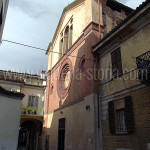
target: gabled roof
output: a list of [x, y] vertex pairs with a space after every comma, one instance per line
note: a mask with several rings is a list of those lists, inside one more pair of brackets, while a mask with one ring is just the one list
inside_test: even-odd
[[[60, 18], [59, 22], [54, 35], [52, 41], [52, 43], [51, 41], [47, 49], [46, 53], [47, 55], [50, 48], [53, 44], [58, 32], [60, 26], [64, 16], [67, 11], [71, 10], [71, 9], [85, 1], [86, 0], [76, 0], [72, 2], [72, 3], [65, 7]], [[133, 9], [127, 6], [123, 5], [124, 4], [117, 2], [119, 1], [113, 0], [107, 0], [107, 4], [106, 5], [112, 9], [116, 9], [116, 8], [120, 9], [124, 9], [126, 12], [130, 14], [133, 10]], [[100, 0], [102, 1], [104, 0]]]
[[86, 0], [76, 0], [72, 2], [72, 3], [68, 5], [64, 8], [61, 16], [58, 24], [54, 35], [51, 43], [50, 43], [46, 52], [47, 55], [49, 50], [49, 49], [52, 44], [52, 42], [53, 44], [56, 37], [60, 26], [64, 16], [66, 12], [70, 10], [81, 3], [85, 1]]

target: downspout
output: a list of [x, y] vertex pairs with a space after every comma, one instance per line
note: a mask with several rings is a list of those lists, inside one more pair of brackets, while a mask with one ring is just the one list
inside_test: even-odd
[[99, 93], [100, 92], [99, 83], [100, 83], [98, 74], [99, 70], [98, 72], [99, 68], [98, 55], [96, 55], [96, 80], [97, 80], [96, 84], [97, 82], [96, 87], [97, 101], [97, 111], [98, 115], [97, 113], [98, 119], [98, 130], [100, 127], [100, 112], [99, 103], [100, 105], [99, 100], [99, 96], [100, 98]]
[[100, 21], [101, 23], [100, 16], [100, 5], [101, 1], [99, 0], [98, 1], [98, 14], [99, 26], [99, 37], [101, 40], [101, 26]]
[[102, 118], [101, 111], [100, 107], [101, 109], [100, 96], [100, 84], [99, 71], [100, 67], [99, 62], [99, 56], [97, 53], [96, 58], [96, 75], [97, 83], [96, 87], [97, 101], [97, 112], [98, 114], [97, 115], [98, 119], [97, 117], [98, 123], [98, 133], [99, 131], [98, 135], [99, 139], [98, 137], [99, 142], [98, 140], [99, 144], [99, 150], [103, 150], [103, 144], [102, 129]]
[[[98, 115], [98, 130], [100, 127], [100, 112], [99, 103], [100, 105], [99, 100], [99, 92], [100, 90], [99, 85], [100, 81], [99, 80], [98, 74], [99, 70], [98, 72], [99, 68], [99, 62], [98, 55], [94, 55], [96, 56], [96, 77], [97, 83], [96, 90], [97, 98], [97, 102], [98, 108], [97, 106], [98, 113], [97, 111]], [[101, 40], [101, 31], [100, 16], [100, 2], [102, 1], [98, 0], [98, 12], [99, 26], [99, 37]]]
[[[49, 88], [50, 90], [50, 80], [48, 79], [48, 75], [47, 78], [47, 83], [48, 86], [47, 86], [46, 90], [46, 100], [47, 104], [46, 109], [46, 135], [48, 135], [47, 127], [48, 125], [48, 115], [49, 101], [49, 97], [50, 93], [48, 92], [50, 91]], [[49, 83], [48, 85], [48, 82], [49, 82]], [[45, 103], [45, 105], [46, 105], [46, 104]], [[44, 137], [44, 139], [45, 139], [45, 138]], [[45, 146], [45, 145], [44, 144], [44, 146]]]
[[92, 49], [91, 52], [96, 59], [95, 63], [96, 61], [96, 71], [93, 72], [96, 74], [96, 78], [94, 79], [96, 83], [94, 87], [95, 92], [96, 94], [95, 98], [96, 104], [95, 102], [96, 106], [95, 104], [96, 112], [94, 113], [96, 113], [95, 117], [97, 121], [96, 122], [96, 131], [98, 132], [97, 135], [97, 143], [96, 141], [97, 145], [96, 146], [98, 150], [102, 150], [103, 146], [102, 145], [102, 125], [101, 121], [100, 108], [100, 86], [99, 71], [99, 58], [97, 54], [93, 53]]
[[[97, 125], [98, 131], [97, 129], [98, 133], [98, 136], [97, 143], [98, 141], [97, 146], [98, 150], [102, 150], [103, 149], [102, 140], [102, 125], [101, 121], [100, 108], [100, 86], [99, 71], [99, 66], [100, 68], [99, 63], [99, 56], [98, 54], [94, 54], [96, 58], [96, 95], [97, 99], [96, 97], [97, 101], [97, 122], [98, 120]], [[99, 28], [99, 39], [101, 39], [101, 23], [100, 12], [100, 8], [101, 0], [98, 0], [98, 12]]]

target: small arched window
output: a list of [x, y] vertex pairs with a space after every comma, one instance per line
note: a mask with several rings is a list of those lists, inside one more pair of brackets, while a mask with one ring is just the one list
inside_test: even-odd
[[70, 30], [70, 35], [69, 39], [70, 37], [69, 42], [69, 49], [72, 45], [72, 41], [73, 35], [73, 25], [71, 25]]
[[69, 26], [67, 26], [65, 32], [65, 52], [68, 51], [69, 47]]
[[60, 48], [59, 52], [60, 52], [59, 56], [61, 57], [63, 54], [63, 37], [60, 41]]

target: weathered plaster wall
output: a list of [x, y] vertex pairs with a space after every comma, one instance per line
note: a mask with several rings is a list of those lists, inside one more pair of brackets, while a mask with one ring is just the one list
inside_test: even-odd
[[[121, 47], [122, 68], [126, 70], [124, 75], [116, 79], [112, 79], [111, 75], [101, 80], [101, 85], [100, 89], [101, 93], [101, 97], [100, 99], [102, 107], [103, 132], [103, 136], [104, 146], [105, 150], [118, 150], [119, 148], [141, 150], [147, 150], [148, 148], [150, 136], [150, 128], [149, 130], [150, 122], [150, 97], [149, 90], [150, 90], [149, 86], [142, 85], [137, 78], [136, 74], [137, 74], [135, 58], [143, 54], [149, 50], [150, 45], [149, 41], [150, 37], [150, 25], [145, 25], [142, 29], [137, 32], [131, 33], [130, 36], [128, 32], [128, 37], [124, 36], [124, 38], [121, 34], [119, 35], [123, 37], [122, 42], [118, 40], [118, 43], [114, 37], [114, 41], [112, 41], [107, 45], [105, 49], [101, 49], [103, 53], [100, 58], [100, 66], [102, 70], [110, 70], [110, 74], [112, 72], [111, 55], [112, 51], [119, 46]], [[114, 135], [110, 134], [109, 127], [108, 102], [114, 100], [123, 98], [127, 96], [132, 96], [133, 107], [134, 119], [135, 131], [133, 134], [123, 135]]]
[[[60, 34], [62, 31], [66, 26], [71, 17], [73, 18], [73, 32], [72, 45], [82, 34], [84, 29], [92, 22], [99, 24], [98, 11], [98, 2], [95, 0], [85, 0], [85, 1], [74, 7], [68, 11], [66, 11], [64, 15], [61, 23], [58, 29], [58, 31], [51, 48], [49, 49], [52, 51], [57, 52], [59, 53], [60, 43]], [[118, 18], [122, 19], [123, 20], [126, 16], [122, 13], [113, 10], [104, 4], [102, 3], [100, 3], [100, 23], [104, 28], [105, 29], [104, 34], [101, 34], [102, 37], [107, 33], [110, 31], [117, 25], [116, 20]], [[49, 53], [48, 70], [49, 70], [58, 62], [59, 58], [59, 54], [58, 54], [56, 53]]]
[[[42, 87], [36, 87], [32, 86], [24, 85], [24, 87], [23, 87], [21, 92], [25, 94], [25, 96], [22, 101], [22, 105], [27, 106], [28, 106], [28, 98], [29, 94], [31, 96], [38, 96], [39, 97], [38, 102], [38, 108], [43, 108], [44, 106], [44, 96], [45, 92], [44, 94], [44, 88]], [[38, 112], [38, 114], [41, 114], [41, 112]]]
[[21, 107], [22, 101], [20, 100], [15, 99], [17, 98], [5, 97], [5, 96], [0, 94], [0, 150], [15, 150], [17, 149], [18, 139], [19, 130], [20, 122]]
[[[120, 80], [115, 80], [115, 79], [111, 81], [112, 77], [112, 74], [111, 53], [109, 53], [115, 49], [116, 48], [111, 49], [107, 47], [108, 48], [110, 52], [108, 53], [107, 53], [100, 58], [100, 68], [105, 71], [110, 70], [108, 71], [108, 75], [107, 77], [105, 73], [105, 78], [102, 80], [101, 81], [102, 87], [101, 85], [102, 91], [101, 96], [103, 97], [114, 93], [133, 86], [140, 84], [139, 80], [137, 80], [137, 78], [134, 80], [132, 80], [137, 72], [136, 67], [137, 69], [137, 66], [135, 60], [136, 57], [141, 55], [148, 51], [150, 46], [149, 40], [150, 38], [150, 25], [147, 25], [147, 26], [134, 35], [129, 38], [122, 43], [120, 43], [121, 51], [122, 67], [124, 70], [125, 75], [124, 76], [120, 76]], [[119, 45], [120, 44], [116, 45], [119, 46]], [[112, 46], [113, 48], [113, 43]]]
[[[45, 110], [44, 127], [43, 137], [45, 138], [49, 134], [49, 145], [52, 150], [57, 150], [58, 132], [58, 120], [62, 117], [66, 117], [66, 139], [65, 148], [68, 149], [77, 150], [90, 149], [94, 150], [93, 143], [97, 142], [92, 138], [96, 136], [95, 132], [96, 128], [94, 127], [95, 121], [93, 120], [96, 112], [93, 110], [95, 98], [90, 96], [94, 93], [95, 87], [93, 66], [94, 62], [93, 54], [91, 53], [92, 47], [99, 40], [98, 25], [92, 22], [98, 23], [97, 16], [98, 15], [97, 8], [98, 10], [97, 4], [95, 0], [87, 0], [75, 7], [69, 11], [65, 14], [53, 44], [52, 48], [54, 52], [59, 52], [60, 37], [60, 33], [64, 28], [73, 15], [73, 45], [65, 55], [59, 59], [59, 54], [49, 53], [49, 70], [47, 76], [47, 90]], [[63, 99], [58, 96], [58, 79], [60, 71], [61, 66], [68, 58], [72, 64], [72, 76], [71, 85], [67, 94]], [[92, 107], [89, 117], [87, 112], [83, 106], [84, 102], [90, 102], [90, 106]], [[83, 56], [85, 57], [85, 71], [81, 72], [79, 65], [80, 61]], [[45, 145], [45, 140], [43, 140], [43, 145]], [[60, 111], [63, 111], [63, 114], [60, 114]], [[103, 28], [101, 31], [103, 35]], [[101, 14], [102, 12], [102, 6], [101, 8]], [[70, 57], [74, 55], [76, 57]]]
[[9, 81], [1, 80], [0, 83], [0, 85], [4, 88], [8, 90], [12, 90], [10, 89], [15, 90], [18, 92], [22, 91], [21, 90], [21, 85], [22, 83], [11, 82]]
[[[66, 122], [65, 139], [65, 150], [81, 150], [85, 149], [90, 150], [94, 150], [95, 148], [96, 141], [95, 140], [95, 124], [94, 107], [94, 103], [93, 98], [94, 100], [94, 94], [87, 96], [81, 101], [75, 104], [60, 110], [57, 110], [49, 113], [48, 116], [47, 121], [46, 119], [45, 126], [48, 128], [44, 130], [44, 134], [47, 135], [49, 135], [49, 144], [51, 149], [53, 150], [57, 150], [58, 134], [58, 123], [59, 119], [64, 118], [66, 118]], [[88, 105], [90, 106], [90, 110], [86, 110], [86, 108], [84, 108]], [[61, 115], [60, 111], [64, 112]]]
[[[91, 0], [87, 0], [76, 6], [70, 10], [66, 12], [65, 13], [62, 20], [61, 24], [58, 30], [58, 32], [53, 44], [53, 51], [58, 52], [59, 52], [60, 38], [60, 33], [64, 28], [72, 16], [73, 16], [73, 34], [72, 43], [73, 43], [80, 37], [83, 32], [83, 31], [88, 24], [92, 21], [91, 6]], [[48, 69], [52, 68], [57, 62], [59, 58], [59, 55], [53, 53], [51, 58], [50, 54], [49, 56], [50, 58], [48, 66]], [[52, 62], [51, 60], [52, 58]]]

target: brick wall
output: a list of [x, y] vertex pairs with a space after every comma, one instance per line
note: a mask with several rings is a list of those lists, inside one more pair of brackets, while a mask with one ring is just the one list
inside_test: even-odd
[[[93, 59], [94, 61], [93, 55], [91, 52], [92, 47], [91, 46], [95, 44], [98, 40], [98, 33], [97, 31], [89, 30], [90, 27], [91, 30], [91, 26], [88, 27], [85, 32], [86, 34], [87, 35], [83, 34], [80, 38], [71, 48], [67, 53], [66, 55], [61, 58], [58, 63], [54, 66], [52, 70], [48, 72], [47, 81], [47, 92], [46, 105], [45, 109], [47, 113], [47, 108], [49, 112], [56, 109], [69, 104], [70, 103], [77, 101], [90, 94], [93, 93], [94, 89], [94, 83], [92, 78], [91, 80], [91, 76], [93, 76]], [[67, 60], [68, 59], [71, 61], [72, 65], [72, 76], [71, 85], [66, 97], [64, 99], [60, 99], [58, 95], [57, 84], [58, 86], [58, 78], [60, 71], [61, 66], [63, 62]], [[79, 64], [82, 56], [85, 56], [85, 69], [81, 74]], [[53, 85], [53, 90], [51, 93], [51, 85]], [[74, 57], [70, 57], [73, 56], [77, 56], [79, 58]], [[67, 56], [68, 55], [72, 55], [67, 57]], [[80, 72], [80, 77], [79, 75]]]

